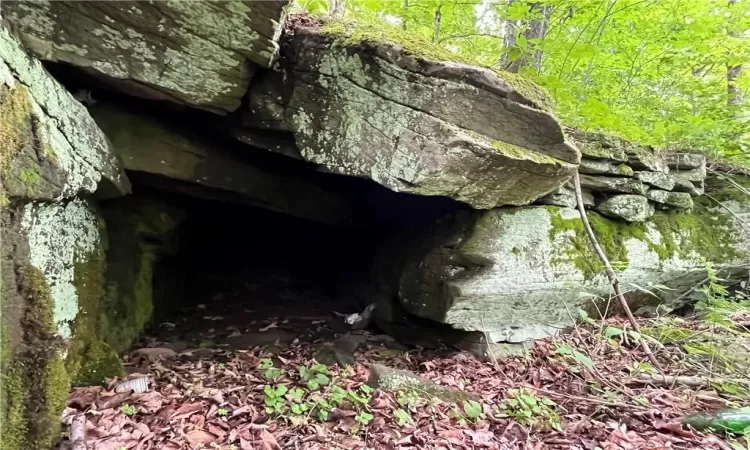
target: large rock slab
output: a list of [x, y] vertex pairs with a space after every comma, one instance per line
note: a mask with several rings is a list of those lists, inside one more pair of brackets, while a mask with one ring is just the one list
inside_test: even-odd
[[580, 159], [579, 151], [567, 141], [555, 117], [546, 110], [546, 97], [538, 88], [512, 74], [502, 75], [492, 70], [460, 63], [440, 61], [428, 43], [417, 51], [402, 45], [368, 37], [367, 31], [352, 31], [342, 26], [325, 28], [298, 28], [285, 40], [284, 53], [292, 86], [286, 105], [286, 121], [291, 125], [302, 157], [337, 173], [371, 179], [395, 191], [425, 195], [448, 196], [482, 210], [503, 205], [527, 204], [559, 187], [569, 178]]
[[51, 200], [70, 197], [82, 192], [94, 193], [99, 188], [108, 195], [119, 195], [129, 192], [130, 186], [121, 164], [103, 133], [82, 105], [48, 74], [40, 62], [29, 57], [6, 28], [0, 27], [0, 178], [2, 183], [0, 204], [15, 199]]
[[248, 163], [216, 144], [207, 141], [200, 136], [193, 136], [178, 128], [153, 118], [103, 103], [99, 103], [91, 107], [91, 113], [111, 140], [113, 146], [128, 170], [159, 175], [227, 192], [239, 194], [255, 205], [303, 218], [326, 223], [351, 223], [354, 215], [350, 205], [343, 197], [329, 189], [325, 189], [306, 179], [295, 175], [289, 170], [279, 173], [265, 170]]
[[113, 2], [74, 1], [20, 1], [2, 2], [2, 15], [18, 32], [26, 48], [40, 59], [72, 64], [112, 82], [115, 86], [129, 94], [186, 104], [218, 112], [233, 111], [238, 107], [256, 67], [269, 67], [276, 59], [278, 52], [278, 40], [283, 28], [288, 1], [247, 2], [238, 0], [191, 2], [160, 2], [119, 1]]
[[[461, 329], [487, 332], [492, 341], [520, 342], [553, 334], [574, 323], [577, 308], [590, 308], [592, 300], [581, 292], [609, 298], [611, 287], [584, 231], [578, 212], [574, 208], [540, 207], [499, 208], [459, 220], [459, 224], [434, 231], [430, 249], [414, 252], [417, 257], [406, 263], [398, 278], [398, 295], [404, 307], [412, 314], [445, 323]], [[635, 311], [651, 311], [659, 301], [635, 287], [661, 283], [675, 290], [660, 292], [666, 308], [680, 306], [672, 302], [706, 276], [702, 256], [729, 275], [733, 267], [746, 267], [750, 260], [750, 240], [739, 220], [750, 220], [750, 205], [733, 202], [731, 207], [738, 218], [702, 199], [690, 213], [658, 211], [645, 223], [627, 223], [606, 218], [591, 212], [589, 218], [605, 252], [619, 270], [619, 278]]]

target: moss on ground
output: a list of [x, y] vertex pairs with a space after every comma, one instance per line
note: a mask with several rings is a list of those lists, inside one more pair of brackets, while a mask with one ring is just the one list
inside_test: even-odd
[[[438, 61], [452, 61], [475, 66], [487, 67], [475, 60], [452, 52], [435, 43], [414, 37], [397, 27], [381, 24], [377, 26], [336, 19], [320, 28], [323, 33], [333, 37], [335, 41], [346, 47], [354, 47], [368, 43], [375, 44], [389, 42], [399, 45], [405, 53], [427, 59]], [[554, 106], [550, 96], [542, 87], [520, 75], [491, 68], [496, 74], [503, 79], [521, 95], [544, 111], [553, 112]]]
[[99, 340], [95, 340], [88, 345], [85, 349], [86, 358], [82, 362], [77, 372], [75, 382], [81, 385], [97, 385], [103, 382], [105, 378], [120, 377], [124, 375], [122, 363], [117, 353], [106, 342]]

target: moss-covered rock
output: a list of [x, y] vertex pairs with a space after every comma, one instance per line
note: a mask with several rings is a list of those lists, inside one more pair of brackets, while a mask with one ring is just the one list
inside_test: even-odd
[[[410, 313], [467, 330], [486, 331], [494, 341], [519, 342], [552, 334], [574, 322], [577, 308], [595, 310], [608, 302], [611, 289], [602, 264], [594, 252], [577, 211], [569, 208], [541, 206], [497, 209], [476, 216], [424, 252], [401, 273], [399, 291], [401, 302]], [[750, 261], [750, 240], [739, 220], [747, 221], [750, 214], [750, 196], [744, 201], [725, 201], [723, 205], [733, 210], [730, 214], [706, 197], [699, 197], [694, 208], [688, 212], [657, 210], [647, 222], [629, 223], [589, 212], [588, 217], [601, 246], [619, 273], [620, 279], [633, 309], [648, 312], [661, 303], [667, 309], [682, 306], [673, 301], [705, 276], [704, 257], [730, 277], [737, 267], [745, 267]], [[658, 292], [659, 298], [644, 292], [651, 285], [665, 285], [674, 290]], [[590, 301], [596, 297], [604, 298], [602, 303]]]
[[631, 195], [625, 194], [623, 195], [614, 195], [596, 205], [596, 210], [604, 215], [629, 222], [643, 222], [650, 218], [653, 214], [655, 209], [646, 197], [638, 195]]
[[[541, 89], [515, 75], [501, 73], [465, 61], [457, 64], [450, 55], [431, 45], [407, 39], [398, 31], [338, 22], [321, 27], [299, 27], [285, 37], [284, 54], [289, 69], [286, 74], [285, 121], [293, 132], [302, 157], [335, 173], [367, 178], [395, 191], [430, 196], [446, 196], [468, 204], [477, 209], [487, 209], [502, 205], [525, 205], [551, 192], [570, 178], [581, 156], [578, 150], [566, 140], [559, 123], [547, 107], [546, 98]], [[261, 111], [258, 116], [271, 116]]]
[[59, 429], [59, 414], [63, 409], [70, 385], [62, 354], [65, 349], [65, 342], [57, 336], [54, 318], [54, 303], [44, 274], [33, 266], [27, 265], [16, 266], [19, 298], [23, 299], [24, 305], [20, 323], [21, 339], [11, 352], [7, 346], [3, 349], [2, 374], [0, 381], [0, 423], [3, 439], [3, 449], [18, 450], [29, 448], [50, 448], [58, 437]]
[[84, 350], [85, 357], [78, 368], [74, 384], [83, 385], [96, 385], [101, 383], [105, 378], [120, 377], [124, 375], [123, 366], [118, 354], [105, 342], [100, 340], [95, 340], [88, 345]]
[[115, 195], [129, 192], [130, 187], [119, 160], [113, 153], [105, 136], [82, 105], [60, 84], [50, 76], [40, 62], [30, 58], [14, 36], [4, 27], [0, 25], [0, 182], [5, 200], [50, 200], [73, 196], [80, 192], [95, 192], [100, 181], [105, 180]]
[[238, 108], [251, 78], [258, 66], [269, 67], [277, 59], [278, 39], [285, 22], [287, 1], [244, 2], [237, 0], [214, 3], [154, 3], [128, 4], [120, 2], [106, 3], [93, 10], [76, 1], [21, 5], [9, 3], [3, 5], [3, 18], [11, 24], [27, 46], [29, 52], [39, 58], [84, 67], [89, 73], [105, 78], [110, 85], [137, 96], [186, 104], [224, 113]]
[[104, 342], [117, 352], [123, 351], [129, 347], [151, 320], [154, 308], [153, 301], [153, 285], [155, 264], [162, 256], [175, 250], [176, 241], [174, 231], [184, 217], [184, 212], [178, 208], [146, 199], [124, 198], [111, 201], [104, 206], [104, 216], [107, 223], [109, 239], [109, 247], [107, 253], [107, 262], [105, 292], [99, 311], [99, 334]]

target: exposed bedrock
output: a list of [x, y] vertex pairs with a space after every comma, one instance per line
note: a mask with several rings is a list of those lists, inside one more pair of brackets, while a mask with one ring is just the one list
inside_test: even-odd
[[[110, 139], [115, 152], [120, 156], [127, 170], [159, 175], [188, 183], [181, 185], [172, 185], [173, 189], [182, 188], [182, 193], [202, 197], [201, 188], [212, 188], [214, 197], [234, 202], [251, 204], [286, 213], [294, 216], [327, 223], [347, 223], [355, 219], [350, 201], [334, 190], [324, 187], [315, 181], [323, 175], [310, 170], [305, 170], [301, 163], [293, 160], [278, 162], [282, 157], [264, 152], [258, 149], [249, 149], [238, 143], [227, 142], [216, 136], [211, 138], [202, 133], [191, 132], [186, 126], [175, 126], [180, 120], [166, 121], [137, 110], [130, 110], [110, 104], [98, 103], [90, 108], [92, 115]], [[254, 155], [266, 158], [261, 160], [249, 158]], [[276, 164], [269, 164], [268, 159], [273, 159]]]
[[[574, 323], [577, 308], [594, 309], [590, 296], [610, 297], [610, 285], [585, 235], [579, 214], [575, 209], [550, 206], [502, 208], [486, 212], [454, 217], [438, 225], [424, 238], [422, 246], [412, 246], [403, 259], [401, 270], [388, 269], [398, 280], [397, 296], [406, 310], [418, 316], [449, 324], [460, 329], [488, 331], [492, 340], [516, 342], [550, 335]], [[640, 313], [651, 312], [661, 303], [667, 310], [680, 306], [673, 301], [705, 277], [704, 257], [720, 269], [741, 268], [750, 264], [750, 239], [741, 221], [750, 219], [750, 204], [733, 201], [725, 203], [733, 212], [728, 212], [704, 198], [699, 198], [691, 212], [657, 211], [644, 223], [627, 223], [589, 212], [589, 219], [606, 253], [620, 272], [620, 279], [628, 294], [633, 309]], [[659, 284], [675, 289], [658, 293], [660, 298], [652, 297], [637, 288]], [[724, 199], [730, 198], [727, 186], [713, 194]]]
[[244, 0], [191, 2], [87, 1], [4, 1], [0, 10], [5, 18], [21, 36], [24, 46], [41, 60], [65, 62], [82, 68], [109, 81], [120, 90], [135, 96], [181, 103], [218, 112], [237, 110], [257, 67], [270, 67], [278, 55], [278, 40], [283, 28], [288, 0], [244, 2]]
[[371, 179], [395, 191], [450, 197], [482, 210], [498, 206], [527, 204], [561, 186], [572, 174], [580, 158], [578, 150], [567, 141], [556, 118], [545, 109], [546, 96], [539, 88], [511, 74], [504, 74], [480, 67], [438, 60], [406, 52], [400, 44], [372, 40], [359, 31], [350, 31], [338, 25], [325, 28], [297, 28], [283, 40], [283, 60], [289, 80], [280, 88], [277, 81], [269, 79], [251, 89], [248, 125], [293, 131], [301, 157], [336, 173]]

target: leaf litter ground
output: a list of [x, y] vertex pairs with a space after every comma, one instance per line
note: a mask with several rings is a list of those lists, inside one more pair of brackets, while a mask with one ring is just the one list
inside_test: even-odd
[[[191, 314], [203, 325], [191, 341], [198, 344], [192, 348], [184, 342], [172, 342], [179, 324], [164, 324], [143, 341], [144, 347], [125, 357], [130, 379], [148, 375], [148, 390], [116, 392], [117, 379], [105, 386], [74, 388], [62, 418], [65, 430], [59, 448], [70, 446], [65, 438], [74, 415], [85, 411], [88, 449], [93, 450], [150, 449], [461, 449], [750, 449], [735, 438], [689, 430], [678, 423], [685, 414], [741, 405], [747, 398], [747, 355], [750, 349], [743, 329], [715, 328], [702, 321], [666, 318], [643, 320], [641, 324], [669, 377], [660, 380], [620, 318], [585, 323], [564, 335], [537, 342], [527, 355], [490, 362], [461, 351], [406, 349], [385, 336], [365, 331], [348, 333], [359, 336], [353, 367], [321, 366], [314, 360], [323, 343], [346, 331], [331, 325], [342, 319], [288, 312], [252, 322], [258, 311], [229, 311], [224, 303], [219, 314], [200, 305]], [[374, 363], [410, 371], [431, 382], [471, 394], [476, 401], [444, 402], [419, 387], [394, 392], [367, 388], [370, 369]]]

